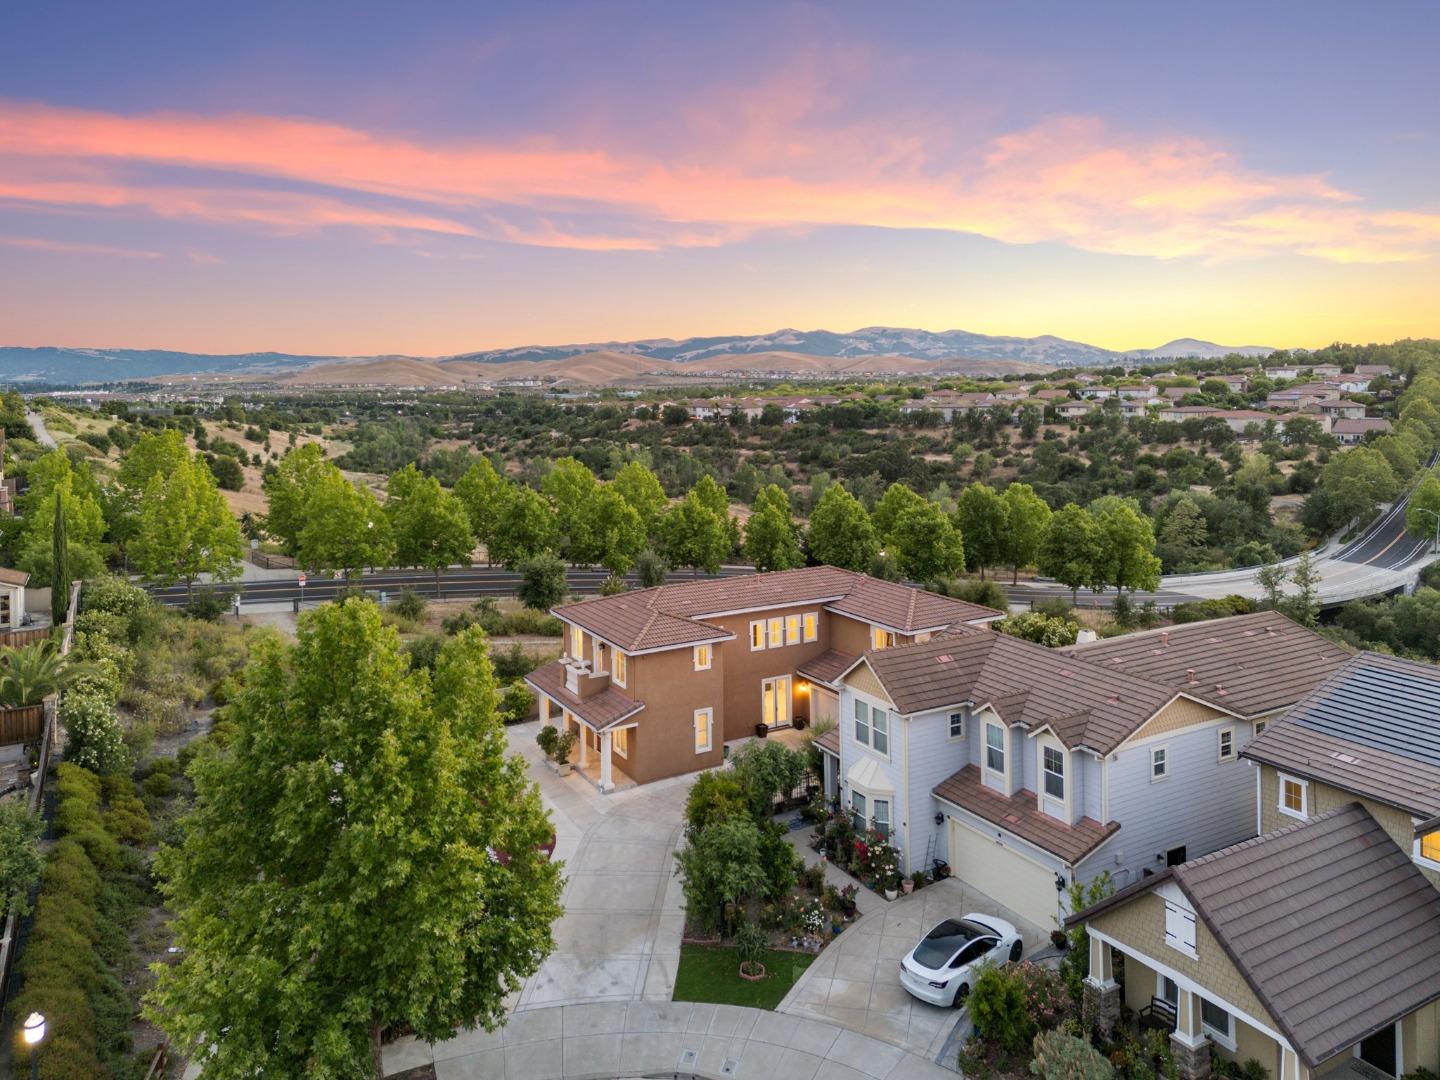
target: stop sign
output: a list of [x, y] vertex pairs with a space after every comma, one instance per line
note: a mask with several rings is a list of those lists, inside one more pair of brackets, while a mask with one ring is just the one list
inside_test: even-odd
[[299, 586], [303, 588], [306, 583], [306, 575], [304, 572], [300, 572], [297, 579]]

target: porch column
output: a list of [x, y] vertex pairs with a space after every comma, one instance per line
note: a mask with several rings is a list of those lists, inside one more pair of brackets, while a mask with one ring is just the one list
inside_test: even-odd
[[1171, 1046], [1180, 1080], [1208, 1080], [1210, 1075], [1211, 1057], [1210, 1043], [1201, 1032], [1199, 1020], [1199, 1001], [1191, 991], [1180, 987], [1176, 1009], [1178, 1027], [1171, 1035]]
[[579, 763], [582, 770], [588, 766], [589, 760], [589, 746], [588, 731], [585, 725], [577, 722], [577, 726], [579, 737]]
[[542, 728], [550, 723], [550, 699], [544, 693], [538, 694], [539, 717], [539, 721]]
[[1113, 956], [1111, 947], [1096, 937], [1089, 936], [1090, 960], [1089, 971], [1082, 988], [1082, 1005], [1084, 1018], [1102, 1033], [1109, 1034], [1118, 1027], [1121, 1017], [1121, 991], [1113, 976]]
[[602, 791], [608, 792], [613, 790], [612, 771], [612, 732], [607, 729], [601, 733], [600, 760], [600, 787]]

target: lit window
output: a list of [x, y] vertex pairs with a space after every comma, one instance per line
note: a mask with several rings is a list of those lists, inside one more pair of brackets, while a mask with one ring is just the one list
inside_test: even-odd
[[1065, 799], [1064, 755], [1061, 750], [1051, 746], [1044, 746], [1043, 752], [1044, 791], [1047, 796], [1061, 800]]
[[876, 752], [888, 755], [888, 741], [889, 715], [886, 711], [877, 708], [872, 711], [872, 747]]
[[750, 623], [751, 645], [751, 651], [763, 650], [766, 646], [766, 640], [765, 635], [766, 625], [764, 621], [753, 621]]
[[1230, 727], [1219, 730], [1218, 737], [1218, 752], [1219, 760], [1224, 761], [1233, 760], [1235, 755], [1234, 746], [1234, 731]]
[[571, 644], [570, 653], [572, 657], [578, 660], [583, 658], [583, 631], [577, 626], [571, 626]]
[[954, 712], [949, 714], [948, 721], [948, 729], [949, 733], [948, 737], [952, 740], [962, 738], [964, 734], [964, 716], [963, 712]]
[[1440, 831], [1428, 833], [1419, 839], [1420, 853], [1422, 857], [1433, 862], [1440, 863]]
[[872, 627], [872, 648], [877, 649], [883, 649], [895, 646], [895, 634], [891, 632], [878, 627]]
[[695, 749], [696, 753], [706, 753], [712, 749], [713, 741], [713, 711], [710, 707], [694, 711]]
[[1160, 781], [1168, 777], [1168, 750], [1164, 747], [1152, 748], [1152, 761], [1151, 766], [1152, 782]]
[[803, 640], [808, 643], [818, 640], [818, 615], [814, 612], [809, 612], [804, 614], [802, 618], [803, 624]]
[[781, 647], [784, 643], [783, 632], [784, 634], [784, 621], [782, 617], [773, 617], [768, 621], [769, 631], [769, 648]]
[[1280, 812], [1289, 816], [1303, 818], [1307, 817], [1307, 785], [1305, 781], [1281, 774], [1280, 779], [1280, 791], [1279, 808]]
[[801, 637], [800, 615], [790, 615], [785, 617], [785, 632], [787, 645], [794, 645], [800, 643]]
[[1167, 900], [1165, 904], [1165, 940], [1167, 945], [1192, 957], [1196, 957], [1196, 916], [1193, 912]]
[[623, 688], [627, 685], [628, 671], [628, 658], [625, 654], [617, 650], [612, 650], [611, 669], [612, 680]]
[[693, 652], [693, 662], [694, 670], [699, 671], [711, 669], [712, 660], [712, 647], [707, 644], [695, 646]]
[[855, 740], [866, 745], [870, 744], [869, 706], [857, 698], [854, 702], [855, 734]]
[[986, 752], [986, 767], [991, 771], [1004, 774], [1005, 770], [1005, 732], [1003, 728], [994, 724], [987, 724], [985, 728]]
[[628, 759], [630, 728], [615, 730], [612, 736], [612, 750], [622, 758]]

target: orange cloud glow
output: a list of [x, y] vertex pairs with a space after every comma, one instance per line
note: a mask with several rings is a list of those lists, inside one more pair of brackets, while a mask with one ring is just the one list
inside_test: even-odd
[[[1440, 243], [1440, 214], [1426, 209], [1376, 210], [1317, 175], [1278, 175], [1250, 169], [1224, 148], [1198, 138], [1125, 134], [1092, 117], [1059, 117], [957, 150], [924, 143], [924, 126], [871, 126], [840, 138], [823, 138], [805, 127], [806, 98], [799, 93], [781, 116], [743, 108], [729, 158], [708, 139], [703, 160], [614, 149], [567, 149], [543, 139], [509, 144], [410, 140], [325, 122], [269, 116], [158, 114], [135, 116], [0, 101], [0, 160], [17, 164], [0, 179], [0, 198], [33, 207], [88, 207], [287, 231], [346, 226], [384, 235], [415, 232], [596, 251], [718, 246], [767, 230], [852, 226], [965, 232], [1013, 243], [1052, 242], [1109, 254], [1216, 260], [1272, 254], [1296, 254], [1331, 262], [1388, 262], [1428, 258]], [[874, 149], [857, 162], [856, 145]], [[297, 189], [274, 191], [277, 180]]]

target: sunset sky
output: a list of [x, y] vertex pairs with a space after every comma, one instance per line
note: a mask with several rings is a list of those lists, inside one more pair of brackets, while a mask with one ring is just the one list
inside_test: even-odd
[[1430, 3], [1129, 4], [333, 3], [10, 4], [0, 28], [0, 345], [147, 347], [200, 351], [434, 355], [504, 346], [885, 325], [1068, 337], [1116, 348], [1153, 346], [1182, 334], [1238, 345], [1306, 346], [1440, 334], [1440, 94], [1434, 89], [1440, 6]]

